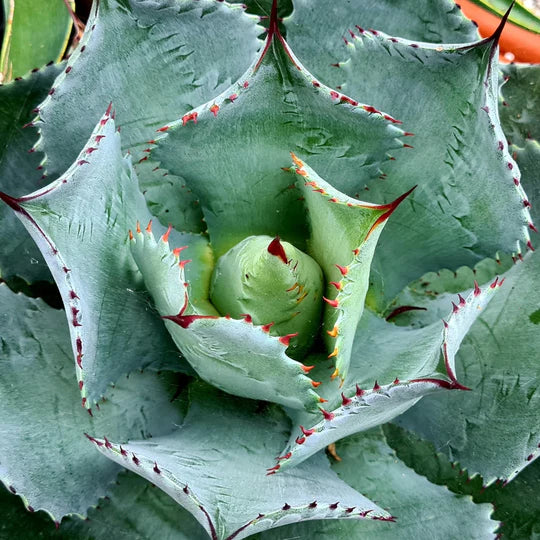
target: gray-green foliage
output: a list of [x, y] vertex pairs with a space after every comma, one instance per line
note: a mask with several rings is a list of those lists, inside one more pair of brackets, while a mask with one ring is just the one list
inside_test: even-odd
[[[496, 38], [479, 40], [474, 26], [448, 0], [343, 2], [250, 2], [247, 8], [215, 0], [104, 0], [94, 5], [83, 39], [67, 61], [0, 87], [0, 241], [0, 391], [0, 480], [31, 511], [43, 510], [23, 525], [20, 501], [3, 492], [0, 536], [55, 538], [260, 538], [491, 538], [503, 519], [509, 538], [537, 530], [534, 511], [524, 514], [526, 527], [519, 529], [519, 510], [492, 485], [484, 495], [464, 488], [447, 470], [456, 461], [477, 484], [523, 479], [539, 452], [538, 377], [539, 259], [532, 251], [539, 164], [537, 68], [506, 66], [501, 90]], [[52, 277], [60, 290], [64, 311], [11, 291], [22, 278], [31, 285]], [[491, 500], [504, 506], [491, 515]]]

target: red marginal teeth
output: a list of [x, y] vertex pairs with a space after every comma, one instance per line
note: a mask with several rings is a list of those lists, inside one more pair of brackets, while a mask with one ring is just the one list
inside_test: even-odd
[[330, 421], [334, 419], [335, 417], [336, 416], [332, 413], [327, 411], [322, 408], [319, 407], [319, 409], [323, 415], [325, 419], [325, 420]]
[[300, 426], [300, 428], [304, 436], [308, 437], [316, 432], [315, 431], [314, 429], [306, 429], [302, 426]]
[[285, 336], [280, 337], [279, 339], [280, 343], [281, 343], [287, 347], [289, 346], [291, 338], [295, 337], [298, 335], [298, 331], [297, 333], [289, 334]]
[[337, 308], [339, 304], [339, 302], [337, 299], [333, 300], [331, 300], [323, 296], [323, 300], [328, 303], [331, 307]]

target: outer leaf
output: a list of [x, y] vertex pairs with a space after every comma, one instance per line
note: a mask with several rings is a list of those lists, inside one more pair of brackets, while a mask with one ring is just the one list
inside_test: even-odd
[[100, 500], [98, 506], [88, 509], [88, 519], [83, 521], [76, 516], [70, 516], [63, 519], [57, 530], [48, 517], [41, 511], [30, 516], [16, 496], [11, 495], [0, 487], [0, 533], [5, 538], [15, 538], [19, 540], [49, 540], [53, 539], [72, 540], [95, 540], [112, 536], [117, 540], [147, 540], [155, 536], [157, 530], [161, 540], [204, 540], [208, 538], [206, 532], [192, 516], [177, 505], [175, 501], [144, 479], [130, 472], [121, 472], [105, 498]]
[[[445, 267], [456, 268], [462, 265], [471, 265], [486, 257], [493, 257], [497, 251], [517, 253], [530, 242], [530, 215], [524, 201], [527, 197], [519, 184], [520, 176], [514, 160], [509, 153], [497, 115], [498, 77], [496, 66], [497, 33], [490, 39], [468, 45], [436, 46], [393, 38], [379, 32], [374, 33], [355, 30], [355, 37], [351, 38], [350, 59], [337, 70], [347, 82], [344, 88], [350, 95], [371, 101], [378, 108], [391, 109], [415, 135], [408, 159], [400, 159], [385, 167], [386, 179], [369, 183], [370, 194], [380, 199], [397, 196], [402, 193], [404, 184], [417, 183], [414, 206], [408, 206], [391, 222], [375, 256], [373, 277], [378, 305], [397, 294], [409, 282], [419, 275]], [[400, 92], [396, 94], [389, 82], [399, 78]]]
[[[431, 0], [403, 0], [398, 3], [388, 0], [352, 0], [334, 3], [330, 6], [323, 0], [294, 0], [294, 10], [292, 15], [285, 20], [288, 40], [302, 61], [310, 61], [310, 69], [327, 84], [338, 85], [332, 65], [349, 55], [344, 44], [351, 38], [346, 29], [354, 30], [356, 25], [365, 28], [373, 28], [394, 35], [413, 40], [438, 43], [456, 43], [474, 41], [479, 37], [476, 27], [469, 20], [465, 18], [455, 3], [448, 0], [437, 1]], [[367, 71], [368, 77], [374, 74]]]
[[[157, 316], [149, 309], [142, 282], [135, 269], [127, 244], [127, 230], [137, 216], [148, 219], [149, 215], [128, 158], [122, 160], [119, 135], [110, 116], [106, 114], [98, 124], [90, 140], [75, 163], [57, 181], [30, 195], [16, 199], [2, 194], [2, 198], [14, 209], [37, 243], [49, 265], [62, 295], [68, 318], [78, 380], [84, 404], [88, 407], [100, 398], [109, 383], [116, 380], [121, 374], [149, 365], [160, 366], [172, 360], [168, 352], [173, 347]], [[177, 239], [181, 244], [190, 243], [194, 261], [206, 257], [207, 241], [195, 235], [178, 235]], [[106, 263], [106, 272], [101, 268]]]
[[336, 368], [331, 378], [340, 377], [342, 381], [346, 378], [356, 329], [363, 311], [366, 294], [368, 288], [370, 267], [375, 247], [386, 221], [410, 191], [388, 205], [376, 205], [348, 197], [332, 187], [293, 154], [295, 165], [293, 169], [303, 180], [298, 182], [301, 191], [306, 201], [311, 232], [309, 243], [310, 252], [321, 266], [329, 282], [327, 287], [323, 329], [329, 356], [335, 363]]
[[[373, 519], [386, 519], [390, 516], [337, 478], [331, 471], [324, 455], [320, 455], [290, 473], [277, 476], [265, 476], [264, 462], [274, 455], [282, 443], [288, 427], [285, 417], [278, 409], [272, 408], [265, 414], [256, 414], [256, 405], [224, 396], [219, 401], [217, 392], [197, 384], [192, 391], [190, 409], [180, 429], [170, 436], [155, 438], [149, 443], [138, 441], [107, 447], [103, 444], [97, 447], [101, 453], [155, 483], [195, 516], [214, 540], [239, 539], [269, 528], [297, 521], [313, 519], [359, 519], [367, 516]], [[203, 448], [200, 444], [200, 439], [206, 441]]]
[[[241, 6], [232, 6], [212, 0], [190, 1], [166, 0], [158, 3], [147, 0], [104, 0], [92, 13], [84, 38], [70, 58], [64, 75], [57, 81], [54, 92], [40, 107], [42, 141], [38, 146], [47, 154], [47, 169], [51, 175], [61, 174], [76, 157], [109, 102], [113, 100], [122, 120], [123, 148], [130, 149], [136, 158], [140, 157], [141, 145], [153, 137], [157, 128], [181, 111], [190, 109], [222, 91], [247, 68], [259, 46], [257, 21], [245, 15]], [[125, 69], [126, 52], [130, 59], [129, 71]], [[79, 114], [84, 107], [85, 115]]]
[[390, 149], [402, 147], [402, 143], [395, 138], [403, 133], [392, 124], [398, 122], [386, 114], [370, 115], [369, 109], [321, 84], [301, 66], [280, 35], [274, 16], [265, 48], [259, 58], [238, 81], [218, 97], [186, 114], [180, 119], [161, 128], [166, 134], [156, 139], [158, 146], [153, 148], [150, 158], [159, 162], [163, 168], [184, 177], [188, 186], [199, 197], [215, 253], [219, 256], [249, 235], [277, 235], [302, 250], [306, 235], [303, 207], [296, 190], [290, 188], [290, 177], [279, 168], [290, 164], [289, 152], [293, 151], [302, 159], [309, 155], [309, 164], [336, 187], [348, 194], [355, 193], [368, 179], [378, 175]]
[[476, 475], [472, 478], [456, 463], [450, 463], [446, 455], [436, 452], [432, 444], [419, 439], [410, 433], [391, 424], [386, 424], [384, 431], [389, 445], [394, 449], [401, 460], [430, 481], [440, 485], [445, 485], [456, 494], [473, 495], [473, 500], [477, 503], [491, 502], [494, 507], [493, 518], [502, 521], [498, 532], [500, 536], [515, 539], [526, 540], [539, 537], [540, 532], [540, 500], [537, 495], [537, 488], [540, 477], [540, 461], [535, 461], [524, 470], [508, 485], [498, 482], [489, 486], [484, 486], [482, 477]]
[[480, 473], [488, 483], [497, 478], [511, 479], [538, 455], [540, 438], [540, 420], [537, 413], [538, 409], [537, 348], [540, 299], [537, 285], [540, 271], [539, 256], [535, 253], [510, 271], [502, 291], [481, 316], [464, 343], [458, 359], [465, 376], [464, 382], [473, 389], [456, 400], [452, 395], [439, 396], [436, 400], [428, 400], [399, 419], [398, 423], [431, 441], [453, 461], [458, 461], [472, 473]]
[[6, 24], [0, 59], [0, 82], [7, 82], [13, 79], [24, 75], [31, 70], [51, 62], [60, 62], [67, 46], [72, 24], [69, 12], [63, 2], [55, 0], [43, 0], [39, 3], [32, 0], [3, 0]]
[[445, 488], [432, 484], [399, 461], [386, 443], [380, 430], [376, 429], [339, 442], [335, 448], [342, 461], [334, 464], [333, 468], [341, 478], [390, 509], [397, 523], [378, 523], [366, 521], [360, 524], [322, 522], [294, 524], [275, 531], [265, 532], [252, 540], [273, 540], [315, 538], [319, 539], [348, 540], [355, 538], [373, 538], [379, 540], [408, 540], [412, 538], [443, 540], [450, 538], [491, 539], [498, 524], [490, 519], [491, 508], [488, 504], [474, 505], [469, 497], [456, 496]]
[[[465, 335], [478, 315], [487, 305], [500, 284], [497, 280], [483, 290], [477, 288], [465, 300], [461, 295], [459, 305], [454, 304], [452, 314], [444, 324], [443, 339], [430, 343], [431, 347], [423, 348], [418, 347], [424, 340], [427, 332], [417, 331], [412, 341], [415, 347], [412, 351], [401, 351], [409, 354], [407, 370], [420, 369], [425, 370], [423, 376], [412, 378], [402, 382], [397, 378], [390, 384], [380, 385], [376, 380], [372, 390], [362, 390], [357, 384], [355, 389], [350, 387], [342, 394], [342, 402], [336, 408], [336, 399], [330, 401], [328, 409], [332, 412], [320, 409], [324, 418], [315, 419], [305, 414], [297, 416], [294, 420], [300, 420], [301, 434], [293, 433], [283, 456], [279, 461], [278, 469], [292, 466], [303, 461], [319, 450], [344, 437], [384, 423], [394, 418], [411, 407], [422, 397], [430, 393], [454, 389], [469, 390], [457, 381], [454, 362], [457, 351]], [[434, 344], [441, 347], [446, 381], [436, 372], [438, 357], [433, 354]], [[372, 357], [378, 359], [383, 358], [382, 364], [387, 366], [392, 365], [391, 369], [403, 373], [398, 366], [390, 364], [388, 356], [384, 360], [384, 349], [387, 342], [383, 341], [379, 343], [381, 353]], [[365, 371], [359, 361], [354, 368]], [[391, 354], [395, 354], [396, 346], [390, 347]], [[353, 369], [351, 380], [355, 382]], [[427, 415], [431, 411], [426, 407]], [[389, 336], [384, 334], [386, 341]], [[410, 355], [414, 350], [415, 356]], [[400, 333], [405, 334], [401, 328]]]
[[174, 378], [169, 375], [160, 377], [150, 374], [134, 374], [128, 379], [121, 380], [114, 389], [107, 392], [107, 400], [91, 416], [79, 406], [79, 395], [74, 376], [64, 313], [47, 307], [42, 301], [16, 295], [4, 285], [0, 287], [2, 342], [0, 389], [2, 397], [0, 408], [0, 479], [10, 491], [21, 496], [28, 511], [44, 509], [53, 519], [59, 521], [63, 515], [70, 513], [85, 514], [88, 507], [96, 503], [98, 498], [106, 493], [108, 484], [115, 479], [118, 469], [106, 460], [100, 459], [89, 447], [83, 432], [112, 435], [116, 438], [139, 436], [147, 437], [167, 433], [183, 418], [182, 411], [177, 404], [170, 404], [170, 397], [175, 388]]
[[523, 147], [528, 139], [540, 139], [540, 65], [518, 65], [510, 64], [501, 66], [505, 82], [501, 90], [502, 94], [502, 106], [499, 108], [503, 129], [511, 144]]
[[[46, 95], [62, 67], [54, 64], [32, 74], [25, 78], [0, 87], [0, 185], [2, 190], [17, 196], [33, 190], [40, 185], [41, 172], [36, 170], [40, 165], [40, 153], [27, 154], [37, 137], [35, 130], [22, 127], [30, 122], [33, 115], [32, 111]], [[20, 223], [9, 209], [2, 205], [0, 209], [0, 239], [2, 246], [0, 254], [0, 274], [4, 280], [17, 275], [30, 282], [40, 280], [51, 280], [50, 273], [39, 251], [32, 240], [25, 234]]]
[[185, 282], [184, 273], [185, 261], [179, 261], [179, 254], [170, 251], [166, 235], [157, 241], [149, 230], [143, 232], [139, 230], [133, 235], [131, 248], [133, 255], [158, 311], [166, 320], [167, 328], [184, 356], [202, 378], [227, 392], [245, 397], [272, 401], [295, 408], [314, 408], [319, 402], [319, 397], [313, 390], [313, 383], [307, 376], [303, 365], [289, 358], [285, 353], [290, 336], [276, 337], [269, 335], [269, 327], [254, 326], [249, 315], [243, 320], [235, 320], [228, 317], [220, 317], [204, 295], [204, 300], [194, 299], [189, 282]]

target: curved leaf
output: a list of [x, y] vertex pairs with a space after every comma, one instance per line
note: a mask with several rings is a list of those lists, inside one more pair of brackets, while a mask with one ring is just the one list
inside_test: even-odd
[[[69, 60], [65, 71], [55, 84], [54, 91], [39, 108], [39, 123], [42, 139], [37, 146], [47, 154], [47, 171], [53, 176], [62, 173], [76, 157], [108, 103], [113, 101], [122, 121], [123, 148], [131, 150], [135, 158], [141, 157], [142, 145], [154, 136], [155, 130], [180, 112], [202, 103], [222, 91], [248, 67], [260, 45], [257, 36], [260, 30], [255, 18], [244, 15], [242, 7], [208, 0], [179, 2], [175, 0], [165, 0], [158, 3], [145, 0], [104, 0], [95, 6], [87, 25], [85, 36]], [[126, 54], [130, 57], [129, 69], [125, 69]]]
[[218, 97], [186, 114], [181, 118], [160, 128], [166, 134], [156, 137], [157, 146], [152, 148], [149, 159], [158, 162], [162, 168], [182, 176], [200, 201], [216, 256], [220, 256], [248, 235], [278, 235], [301, 250], [305, 247], [306, 227], [304, 209], [297, 190], [291, 187], [290, 177], [280, 169], [290, 163], [289, 151], [293, 151], [302, 159], [309, 156], [309, 164], [337, 188], [348, 194], [354, 193], [370, 178], [378, 176], [383, 162], [389, 159], [387, 151], [404, 146], [397, 138], [403, 132], [392, 124], [399, 122], [385, 114], [371, 115], [365, 107], [318, 82], [297, 60], [273, 23], [263, 52], [243, 76]]
[[540, 302], [537, 285], [540, 271], [539, 256], [533, 253], [508, 273], [504, 286], [498, 296], [482, 314], [466, 339], [458, 356], [459, 364], [464, 373], [464, 383], [473, 390], [460, 396], [445, 395], [426, 400], [421, 407], [413, 409], [398, 420], [399, 424], [431, 441], [453, 461], [458, 461], [472, 473], [480, 473], [488, 484], [497, 478], [511, 479], [539, 454], [540, 432], [537, 367], [538, 313]]
[[[330, 5], [323, 0], [294, 0], [294, 12], [285, 21], [287, 32], [287, 39], [302, 61], [310, 60], [310, 69], [327, 84], [335, 86], [340, 85], [342, 81], [336, 78], [335, 68], [331, 65], [343, 60], [349, 54], [345, 45], [350, 38], [347, 29], [355, 31], [355, 25], [365, 28], [371, 28], [408, 39], [429, 42], [461, 43], [476, 40], [479, 36], [476, 28], [461, 12], [458, 6], [450, 0], [403, 0], [398, 3], [388, 0], [351, 0]], [[373, 74], [366, 71], [368, 79]]]
[[[85, 406], [90, 407], [120, 375], [141, 367], [169, 365], [175, 359], [168, 353], [174, 348], [160, 320], [149, 308], [142, 281], [137, 273], [127, 245], [128, 226], [138, 217], [150, 219], [129, 160], [121, 157], [120, 137], [109, 113], [102, 118], [76, 162], [56, 181], [32, 194], [16, 199], [4, 194], [0, 195], [23, 222], [43, 253], [62, 295], [68, 318], [78, 381]], [[196, 235], [178, 235], [178, 242], [188, 241], [192, 247], [194, 259], [199, 259], [199, 250], [205, 248], [207, 241]], [[177, 358], [176, 367], [182, 370], [182, 362]]]
[[[33, 110], [46, 95], [54, 80], [62, 69], [62, 65], [51, 65], [31, 74], [26, 78], [4, 85], [0, 85], [0, 185], [2, 190], [17, 196], [30, 192], [41, 184], [40, 179], [42, 175], [40, 160], [42, 156], [38, 153], [27, 153], [37, 139], [37, 134], [29, 124], [34, 116]], [[0, 209], [0, 239], [2, 246], [0, 253], [0, 275], [7, 280], [17, 275], [29, 282], [41, 280], [52, 280], [50, 273], [38, 249], [29, 237], [24, 234], [22, 225], [8, 208], [2, 205]]]
[[[322, 419], [306, 414], [297, 415], [293, 420], [301, 422], [299, 435], [294, 431], [279, 463], [278, 469], [286, 468], [301, 462], [328, 445], [342, 438], [387, 422], [406, 411], [425, 395], [444, 390], [470, 390], [457, 381], [455, 367], [455, 356], [463, 339], [480, 312], [482, 312], [502, 283], [496, 281], [482, 290], [477, 287], [466, 299], [460, 296], [458, 305], [454, 304], [452, 313], [444, 323], [443, 335], [437, 339], [427, 347], [418, 347], [424, 340], [426, 332], [416, 330], [412, 343], [415, 347], [411, 350], [404, 350], [402, 341], [400, 351], [405, 356], [409, 356], [407, 369], [425, 370], [422, 376], [408, 379], [403, 382], [397, 378], [390, 384], [379, 384], [376, 380], [372, 390], [362, 390], [354, 378], [355, 370], [365, 372], [359, 357], [351, 371], [350, 380], [354, 385], [347, 384], [345, 392], [341, 393], [341, 402], [336, 407], [336, 398], [330, 400], [328, 410], [322, 409]], [[384, 350], [390, 336], [383, 333], [385, 340], [378, 343], [380, 354], [372, 356], [383, 366], [389, 366], [400, 374], [407, 371], [391, 361], [396, 348], [390, 346], [390, 355], [386, 355]], [[441, 348], [443, 369], [437, 370], [439, 355], [434, 355], [433, 345]], [[421, 408], [428, 416], [432, 410], [428, 407]], [[405, 333], [400, 329], [394, 336]], [[384, 368], [378, 373], [383, 376]]]
[[[179, 430], [169, 436], [154, 438], [151, 442], [135, 441], [124, 444], [97, 442], [96, 447], [101, 453], [154, 483], [166, 492], [197, 519], [214, 540], [241, 539], [257, 532], [291, 522], [314, 519], [390, 519], [389, 515], [337, 478], [330, 468], [324, 455], [315, 456], [311, 461], [299, 466], [294, 472], [274, 476], [265, 474], [265, 462], [279, 450], [289, 426], [285, 416], [277, 408], [271, 408], [264, 414], [256, 414], [256, 404], [222, 396], [202, 384], [192, 386], [189, 412]], [[200, 446], [200, 440], [204, 440], [206, 445]]]
[[107, 400], [95, 407], [92, 416], [79, 405], [79, 393], [76, 383], [64, 313], [46, 306], [43, 302], [13, 293], [3, 284], [0, 288], [2, 343], [0, 390], [2, 397], [0, 408], [0, 479], [11, 492], [21, 496], [27, 509], [31, 511], [43, 509], [57, 522], [66, 514], [75, 513], [85, 515], [88, 507], [96, 503], [98, 498], [106, 494], [108, 484], [116, 478], [118, 468], [93, 453], [83, 432], [107, 434], [116, 438], [158, 435], [168, 433], [183, 417], [182, 408], [169, 400], [176, 386], [174, 375], [135, 374], [120, 380], [114, 388], [107, 391]]

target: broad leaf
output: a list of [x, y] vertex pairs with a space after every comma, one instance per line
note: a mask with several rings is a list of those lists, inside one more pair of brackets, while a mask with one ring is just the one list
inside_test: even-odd
[[289, 473], [278, 475], [266, 474], [265, 465], [283, 443], [289, 426], [284, 414], [276, 408], [270, 408], [264, 413], [258, 412], [256, 403], [226, 397], [199, 383], [191, 388], [189, 412], [177, 431], [169, 436], [153, 438], [151, 442], [135, 441], [124, 444], [97, 442], [95, 447], [104, 455], [146, 478], [169, 494], [182, 506], [192, 513], [214, 540], [236, 539], [244, 538], [254, 533], [291, 522], [314, 519], [389, 519], [389, 515], [347, 485], [332, 472], [324, 455], [317, 456]]
[[[142, 145], [154, 137], [155, 130], [178, 114], [202, 103], [221, 92], [249, 66], [260, 44], [256, 36], [260, 31], [255, 18], [244, 15], [242, 7], [208, 0], [179, 2], [175, 0], [165, 0], [159, 3], [140, 0], [105, 0], [95, 4], [83, 39], [70, 58], [63, 76], [56, 82], [54, 91], [40, 107], [39, 115], [42, 138], [38, 146], [47, 156], [47, 170], [52, 176], [62, 173], [76, 157], [109, 102], [113, 101], [121, 119], [124, 149], [130, 149], [137, 160], [141, 155]], [[131, 59], [126, 70], [126, 55]]]
[[349, 540], [353, 538], [373, 538], [379, 540], [408, 540], [412, 538], [429, 538], [435, 540], [445, 540], [449, 538], [492, 539], [498, 523], [489, 518], [493, 508], [487, 504], [474, 504], [470, 498], [457, 496], [446, 489], [431, 483], [398, 460], [378, 428], [341, 441], [336, 446], [336, 453], [342, 460], [331, 467], [338, 475], [363, 493], [375, 499], [393, 514], [395, 523], [364, 522], [359, 524], [335, 522], [302, 523], [263, 533], [252, 540], [279, 540], [297, 538], [310, 538], [340, 540]]
[[[336, 85], [333, 64], [341, 61], [348, 56], [346, 42], [351, 39], [348, 30], [356, 31], [356, 25], [366, 29], [373, 28], [397, 36], [420, 41], [439, 43], [443, 42], [454, 43], [473, 41], [479, 38], [475, 25], [466, 19], [454, 2], [447, 0], [402, 0], [397, 3], [391, 0], [353, 0], [329, 4], [323, 0], [294, 0], [294, 12], [285, 21], [287, 39], [301, 60], [306, 62], [316, 76], [320, 77], [326, 84]], [[368, 78], [375, 74], [366, 72]]]
[[107, 388], [107, 401], [95, 406], [92, 416], [80, 406], [79, 391], [77, 387], [64, 312], [47, 307], [42, 301], [14, 294], [4, 284], [0, 289], [2, 344], [0, 391], [2, 398], [0, 409], [0, 479], [11, 492], [21, 496], [29, 511], [44, 509], [56, 522], [69, 513], [86, 514], [86, 509], [107, 493], [108, 484], [115, 479], [118, 469], [91, 449], [83, 433], [107, 434], [115, 438], [159, 435], [167, 433], [183, 418], [182, 407], [170, 401], [176, 390], [175, 376], [133, 373], [129, 378], [122, 378], [113, 389]]
[[[484, 310], [501, 283], [496, 280], [482, 290], [477, 287], [466, 299], [459, 295], [459, 304], [453, 304], [453, 311], [444, 323], [442, 335], [434, 327], [417, 330], [407, 330], [399, 327], [393, 332], [380, 333], [381, 338], [375, 342], [373, 332], [365, 332], [361, 321], [359, 329], [364, 330], [355, 344], [358, 356], [351, 368], [351, 374], [339, 401], [329, 396], [327, 409], [321, 409], [322, 418], [304, 413], [293, 415], [293, 421], [300, 424], [300, 430], [294, 430], [287, 446], [279, 459], [278, 470], [289, 467], [301, 462], [326, 446], [342, 438], [384, 423], [403, 413], [425, 395], [446, 390], [469, 390], [457, 381], [455, 366], [455, 356], [464, 337], [477, 317]], [[375, 363], [378, 374], [372, 389], [366, 390], [360, 387], [367, 374], [372, 375], [368, 363]], [[386, 383], [389, 369], [399, 375], [390, 384]], [[420, 407], [425, 414], [430, 415], [430, 407]], [[441, 367], [437, 369], [439, 362], [439, 346], [442, 353]], [[405, 359], [403, 363], [396, 361], [400, 354]], [[362, 336], [367, 343], [367, 347], [362, 347]], [[433, 340], [425, 339], [432, 334]], [[362, 375], [356, 376], [356, 369]], [[382, 326], [375, 323], [372, 327]], [[405, 343], [411, 348], [404, 348]]]
[[[510, 271], [498, 296], [482, 314], [463, 343], [457, 363], [465, 375], [462, 382], [473, 390], [459, 396], [448, 394], [426, 399], [421, 406], [413, 409], [399, 419], [398, 423], [431, 441], [453, 461], [459, 461], [471, 474], [480, 473], [488, 484], [497, 478], [511, 479], [537, 456], [539, 451], [540, 433], [537, 354], [540, 299], [537, 285], [540, 273], [539, 257], [535, 252], [517, 265]], [[429, 299], [425, 299], [425, 306], [429, 307]]]
[[[27, 153], [38, 138], [35, 129], [28, 125], [34, 115], [33, 110], [46, 95], [62, 68], [59, 64], [43, 68], [23, 79], [0, 86], [0, 189], [15, 196], [19, 196], [34, 190], [43, 183], [40, 161], [42, 157], [38, 152]], [[0, 208], [0, 239], [2, 246], [0, 253], [0, 276], [6, 280], [18, 275], [29, 282], [52, 279], [49, 271], [39, 251], [32, 240], [25, 234], [22, 226], [10, 210], [2, 204]]]
[[[128, 229], [138, 216], [147, 221], [150, 217], [129, 160], [121, 158], [120, 137], [108, 112], [102, 119], [78, 159], [57, 181], [27, 196], [15, 199], [4, 194], [0, 195], [23, 222], [43, 253], [62, 295], [69, 323], [75, 366], [84, 405], [90, 407], [120, 375], [141, 367], [168, 365], [175, 360], [168, 352], [174, 348], [157, 315], [150, 310], [142, 281], [138, 275], [128, 248]], [[207, 241], [198, 235], [178, 235], [174, 238], [181, 245], [190, 244], [188, 255], [195, 261], [192, 265], [195, 274], [207, 252]], [[182, 362], [178, 358], [176, 366], [181, 370]]]
[[389, 204], [379, 205], [368, 203], [349, 197], [335, 189], [293, 154], [294, 166], [292, 170], [301, 177], [297, 184], [305, 200], [310, 224], [309, 251], [321, 266], [328, 281], [325, 299], [326, 303], [324, 314], [323, 333], [329, 356], [336, 365], [332, 378], [339, 376], [342, 381], [347, 377], [356, 329], [363, 311], [366, 294], [368, 287], [371, 262], [378, 239], [387, 220], [410, 191]]
[[166, 134], [155, 138], [158, 146], [154, 146], [148, 158], [174, 174], [181, 175], [200, 201], [216, 256], [220, 256], [248, 235], [278, 235], [300, 249], [305, 248], [306, 224], [303, 204], [288, 175], [280, 168], [289, 166], [291, 150], [302, 159], [309, 157], [309, 164], [331, 184], [348, 194], [356, 193], [370, 178], [379, 176], [383, 162], [389, 159], [387, 152], [404, 145], [397, 139], [403, 132], [393, 125], [398, 121], [385, 114], [371, 115], [369, 109], [318, 82], [297, 60], [279, 33], [276, 22], [270, 29], [265, 49], [244, 75], [218, 97], [159, 128]]

